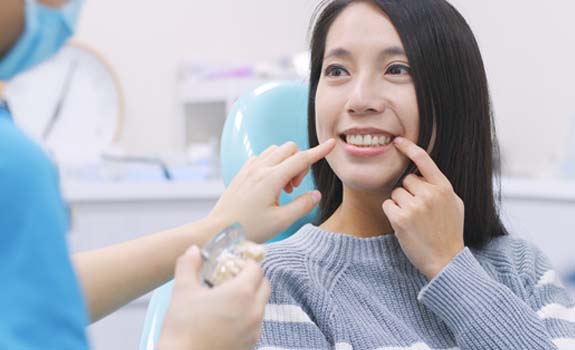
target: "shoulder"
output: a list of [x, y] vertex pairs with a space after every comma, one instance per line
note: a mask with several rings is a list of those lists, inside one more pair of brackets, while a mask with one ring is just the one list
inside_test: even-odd
[[36, 179], [41, 179], [45, 176], [51, 176], [53, 172], [53, 167], [45, 152], [40, 147], [13, 124], [11, 120], [0, 119], [0, 173], [3, 180], [0, 184], [4, 187], [7, 186], [12, 187], [16, 185], [24, 183], [28, 186], [32, 185]]
[[31, 228], [32, 223], [36, 226], [43, 226], [43, 232], [52, 227], [65, 228], [67, 224], [67, 212], [59, 190], [58, 176], [56, 169], [44, 151], [13, 124], [11, 120], [0, 118], [0, 192], [2, 196], [0, 203], [0, 223], [5, 227], [11, 227], [14, 232]]
[[304, 245], [298, 237], [304, 234], [305, 227], [299, 230], [290, 237], [282, 241], [271, 243], [266, 246], [266, 255], [262, 265], [267, 277], [271, 280], [278, 278], [283, 278], [287, 275], [303, 278], [306, 273], [306, 264], [307, 256]]

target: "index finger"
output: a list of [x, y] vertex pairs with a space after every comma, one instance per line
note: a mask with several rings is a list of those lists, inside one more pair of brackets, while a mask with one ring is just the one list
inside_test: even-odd
[[310, 166], [326, 156], [334, 149], [336, 143], [335, 139], [331, 138], [325, 142], [305, 151], [301, 151], [293, 155], [278, 165], [280, 174], [281, 174], [283, 179], [288, 179], [285, 181], [288, 181], [305, 171]]
[[393, 142], [398, 150], [404, 154], [413, 161], [425, 179], [432, 184], [440, 185], [450, 183], [446, 176], [442, 172], [427, 152], [409, 139], [401, 137], [396, 137]]

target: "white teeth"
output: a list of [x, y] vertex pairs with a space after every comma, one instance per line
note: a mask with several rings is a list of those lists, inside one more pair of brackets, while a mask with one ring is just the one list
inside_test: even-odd
[[372, 138], [371, 135], [364, 135], [363, 138], [363, 145], [369, 146], [370, 144], [371, 146], [371, 142]]
[[346, 135], [346, 143], [358, 146], [371, 147], [383, 146], [389, 144], [391, 141], [391, 137], [386, 136], [382, 135]]

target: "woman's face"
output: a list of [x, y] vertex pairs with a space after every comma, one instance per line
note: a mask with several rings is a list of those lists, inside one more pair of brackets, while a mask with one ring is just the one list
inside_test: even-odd
[[410, 74], [409, 64], [400, 39], [393, 25], [379, 8], [367, 2], [357, 2], [346, 7], [334, 21], [328, 32], [320, 79], [318, 85], [315, 103], [317, 137], [320, 143], [332, 137], [338, 141], [335, 150], [327, 156], [327, 161], [345, 187], [359, 191], [387, 191], [408, 165], [408, 159], [399, 153], [390, 142], [396, 136], [401, 136], [417, 142], [419, 130], [419, 116], [415, 90]]

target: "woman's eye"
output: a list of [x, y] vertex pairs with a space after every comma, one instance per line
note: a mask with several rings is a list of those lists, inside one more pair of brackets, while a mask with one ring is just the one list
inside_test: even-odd
[[396, 64], [389, 67], [386, 73], [386, 74], [399, 75], [408, 75], [412, 72], [410, 72], [410, 67], [403, 65]]
[[348, 73], [343, 67], [335, 65], [331, 65], [333, 66], [328, 66], [325, 71], [325, 75], [331, 77], [341, 77], [347, 75]]

